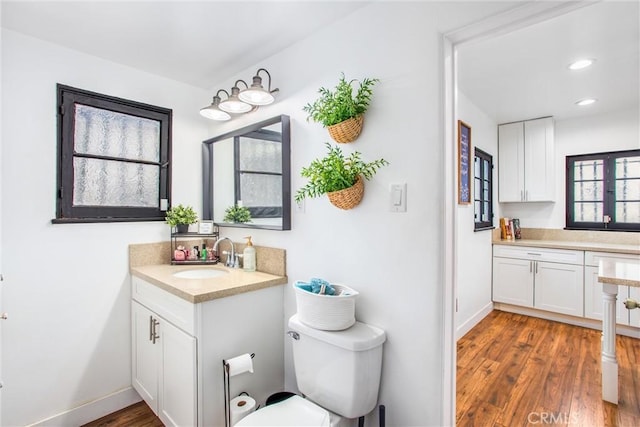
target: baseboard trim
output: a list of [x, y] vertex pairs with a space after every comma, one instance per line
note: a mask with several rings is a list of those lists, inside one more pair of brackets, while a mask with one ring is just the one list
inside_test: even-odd
[[[544, 311], [526, 307], [514, 306], [509, 304], [494, 302], [495, 309], [512, 313], [521, 314], [540, 318], [598, 330], [602, 330], [602, 321], [580, 317], [571, 316], [562, 314]], [[618, 324], [616, 326], [616, 334], [626, 336], [633, 338], [640, 338], [640, 328]]]
[[136, 391], [132, 387], [128, 387], [90, 402], [81, 405], [48, 418], [29, 425], [28, 427], [61, 426], [82, 425], [129, 406], [142, 400]]
[[490, 302], [481, 309], [470, 318], [457, 328], [456, 333], [456, 341], [462, 337], [468, 332], [490, 313], [493, 309], [493, 304], [494, 303]]

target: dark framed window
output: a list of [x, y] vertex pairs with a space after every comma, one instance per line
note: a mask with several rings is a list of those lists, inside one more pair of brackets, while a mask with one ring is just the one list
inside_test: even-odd
[[640, 231], [640, 150], [621, 151], [571, 156], [566, 156], [566, 227], [570, 229], [617, 230]]
[[165, 212], [170, 203], [171, 169], [171, 138], [172, 110], [87, 91], [57, 84], [58, 121], [57, 200], [55, 223], [74, 222], [100, 222], [164, 220]]
[[235, 185], [235, 194], [236, 204], [240, 203], [250, 211], [252, 218], [279, 218], [283, 217], [282, 206], [283, 167], [282, 162], [282, 132], [262, 128], [239, 136], [234, 137]]
[[492, 156], [482, 150], [475, 148], [474, 157], [474, 230], [478, 231], [482, 230], [493, 229], [493, 165]]

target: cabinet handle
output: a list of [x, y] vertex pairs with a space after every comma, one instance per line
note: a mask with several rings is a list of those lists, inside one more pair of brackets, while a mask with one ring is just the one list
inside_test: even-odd
[[156, 333], [156, 326], [159, 325], [159, 321], [158, 321], [154, 319], [153, 322], [152, 339], [152, 343], [155, 344], [158, 339], [159, 341], [160, 336]]
[[538, 263], [537, 261], [533, 261], [535, 262], [535, 274], [539, 273], [538, 272]]
[[533, 271], [533, 261], [530, 261], [530, 273], [534, 272]]
[[149, 340], [152, 341], [154, 336], [154, 323], [153, 316], [150, 315], [149, 324]]

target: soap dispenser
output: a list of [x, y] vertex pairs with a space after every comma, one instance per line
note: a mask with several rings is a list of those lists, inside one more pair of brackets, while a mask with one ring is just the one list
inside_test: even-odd
[[246, 236], [247, 243], [245, 248], [243, 252], [243, 257], [244, 271], [251, 272], [256, 271], [256, 250], [251, 241], [251, 236]]

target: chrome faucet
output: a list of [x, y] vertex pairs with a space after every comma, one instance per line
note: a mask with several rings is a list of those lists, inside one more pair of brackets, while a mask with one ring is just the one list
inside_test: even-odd
[[234, 244], [230, 238], [226, 237], [219, 239], [216, 240], [212, 249], [216, 252], [217, 255], [218, 251], [218, 247], [220, 242], [225, 240], [229, 241], [229, 242], [231, 246], [231, 250], [226, 259], [225, 266], [230, 267], [234, 267], [234, 260], [236, 259], [235, 248]]

